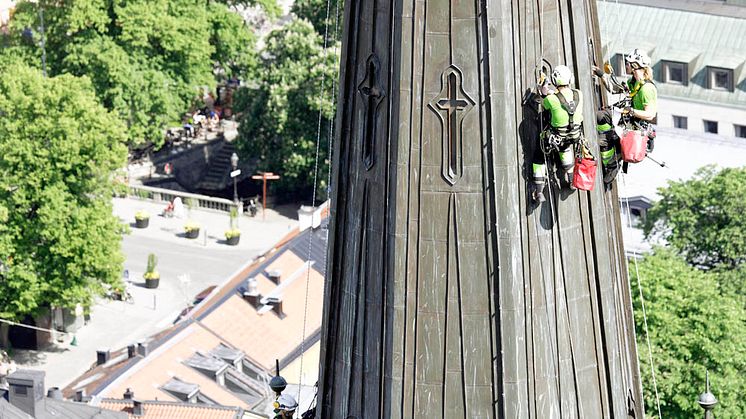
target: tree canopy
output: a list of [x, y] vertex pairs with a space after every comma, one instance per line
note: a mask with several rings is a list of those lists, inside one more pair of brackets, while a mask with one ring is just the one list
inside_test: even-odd
[[[329, 169], [328, 152], [329, 122], [334, 115], [334, 105], [330, 93], [332, 83], [336, 83], [336, 68], [338, 64], [338, 57], [331, 54], [324, 55], [321, 38], [307, 21], [295, 20], [282, 28], [272, 32], [267, 38], [261, 65], [263, 69], [255, 86], [245, 87], [238, 91], [234, 100], [236, 110], [242, 113], [236, 147], [242, 156], [259, 160], [259, 170], [278, 172], [282, 176], [275, 189], [279, 192], [310, 196], [313, 190], [317, 132], [319, 125], [319, 110], [322, 114], [318, 172], [319, 176], [318, 198], [325, 198], [327, 173]], [[321, 80], [325, 80], [324, 91], [320, 98]]]
[[746, 261], [746, 168], [729, 168], [718, 171], [712, 167], [706, 167], [699, 170], [692, 179], [684, 181], [670, 181], [667, 188], [660, 189], [661, 199], [649, 210], [644, 232], [649, 237], [658, 235], [684, 256], [689, 263], [707, 269], [713, 268], [723, 265], [730, 269]]
[[[746, 308], [740, 299], [731, 293], [721, 292], [716, 274], [699, 270], [690, 266], [679, 256], [669, 250], [659, 248], [639, 263], [639, 277], [642, 284], [653, 358], [656, 368], [657, 381], [661, 402], [661, 411], [664, 418], [693, 418], [702, 416], [702, 411], [695, 401], [705, 388], [705, 370], [709, 369], [713, 392], [719, 401], [715, 416], [733, 418], [746, 417], [746, 363]], [[643, 314], [638, 293], [633, 291], [634, 310], [641, 370], [646, 401], [646, 410], [650, 416], [657, 414], [655, 404], [655, 394], [650, 373], [643, 323]]]
[[41, 67], [40, 28], [39, 7], [43, 7], [47, 60], [50, 75], [69, 73], [90, 78], [101, 103], [127, 124], [127, 135], [130, 144], [137, 145], [150, 141], [158, 146], [163, 143], [163, 130], [168, 123], [180, 124], [182, 114], [205, 89], [214, 90], [217, 75], [221, 77], [249, 77], [256, 65], [255, 36], [239, 15], [231, 12], [224, 3], [181, 0], [81, 0], [70, 2], [40, 0], [39, 5], [21, 1], [11, 21], [10, 46], [15, 53], [34, 58], [27, 61]]
[[12, 63], [0, 66], [3, 76], [0, 80], [0, 220], [0, 317], [17, 320], [46, 306], [73, 307], [79, 303], [88, 306], [94, 293], [101, 291], [103, 283], [118, 284], [121, 279], [123, 257], [120, 250], [122, 224], [112, 215], [113, 171], [126, 163], [126, 128], [118, 118], [99, 104], [90, 79], [68, 75], [46, 78], [36, 69]]
[[[318, 34], [323, 37], [326, 34], [328, 40], [332, 42], [341, 41], [342, 33], [342, 7], [339, 7], [342, 0], [295, 0], [291, 10], [298, 18], [308, 20], [312, 25]], [[337, 13], [340, 15], [335, 19]]]

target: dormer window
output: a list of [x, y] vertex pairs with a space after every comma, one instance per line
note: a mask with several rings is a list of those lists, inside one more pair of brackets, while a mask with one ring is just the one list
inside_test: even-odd
[[716, 67], [707, 67], [707, 88], [714, 90], [728, 91], [733, 92], [734, 90], [734, 73], [732, 69]]
[[669, 84], [688, 85], [688, 64], [681, 62], [663, 60], [661, 63], [661, 81]]

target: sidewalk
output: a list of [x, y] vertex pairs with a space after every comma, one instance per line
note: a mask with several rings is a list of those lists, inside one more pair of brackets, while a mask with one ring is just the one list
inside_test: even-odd
[[[46, 370], [46, 387], [57, 386], [61, 388], [90, 368], [96, 360], [96, 351], [102, 349], [117, 349], [144, 339], [165, 328], [169, 327], [196, 295], [207, 287], [223, 283], [238, 273], [256, 257], [269, 249], [291, 229], [297, 225], [297, 221], [267, 209], [266, 220], [262, 221], [261, 211], [255, 218], [239, 217], [239, 228], [243, 233], [238, 247], [225, 245], [223, 232], [229, 228], [229, 215], [195, 210], [191, 217], [203, 226], [198, 239], [181, 238], [185, 219], [159, 217], [158, 213], [165, 206], [135, 199], [114, 199], [114, 214], [127, 223], [134, 223], [134, 212], [143, 209], [151, 213], [149, 228], [143, 229], [132, 228], [130, 233], [122, 237], [122, 250], [125, 256], [124, 266], [129, 272], [129, 290], [134, 300], [132, 304], [119, 301], [100, 300], [91, 309], [91, 320], [74, 334], [77, 346], [71, 346], [72, 335], [62, 336], [61, 341], [42, 351], [16, 350], [13, 357], [19, 367]], [[142, 277], [149, 253], [155, 253], [159, 260], [157, 269], [162, 276], [158, 289], [144, 289]]]

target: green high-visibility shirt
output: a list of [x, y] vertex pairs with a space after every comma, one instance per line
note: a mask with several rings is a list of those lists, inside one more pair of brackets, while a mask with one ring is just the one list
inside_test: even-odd
[[640, 88], [639, 84], [642, 82], [637, 82], [632, 78], [627, 82], [631, 92], [639, 91], [632, 97], [632, 107], [636, 110], [645, 110], [645, 106], [649, 106], [651, 111], [657, 114], [657, 89], [653, 82], [645, 82]]
[[[557, 94], [561, 94], [559, 92], [544, 97], [543, 104], [544, 109], [549, 110], [551, 114], [551, 125], [556, 128], [565, 127], [569, 125], [569, 115], [562, 106]], [[574, 116], [574, 123], [578, 125], [583, 122], [582, 107], [582, 92], [578, 91], [578, 101], [576, 105], [576, 110]], [[573, 95], [572, 90], [566, 89], [562, 94], [563, 94], [567, 102], [573, 102]]]

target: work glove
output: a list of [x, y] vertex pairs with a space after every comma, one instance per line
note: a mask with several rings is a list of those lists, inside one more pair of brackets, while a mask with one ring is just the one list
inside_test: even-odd
[[602, 69], [597, 66], [593, 65], [592, 68], [592, 73], [596, 76], [600, 78], [604, 77], [604, 73], [603, 69]]

